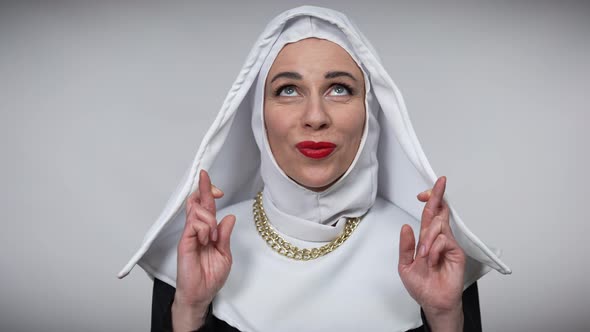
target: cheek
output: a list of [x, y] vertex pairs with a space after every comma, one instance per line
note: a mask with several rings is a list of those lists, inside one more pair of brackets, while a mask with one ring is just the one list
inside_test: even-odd
[[285, 113], [274, 110], [265, 110], [264, 115], [264, 121], [266, 132], [267, 138], [273, 152], [276, 153], [275, 149], [282, 143], [286, 143], [287, 142], [286, 138], [288, 134], [290, 126], [289, 123], [289, 119], [284, 115]]
[[358, 110], [358, 108], [349, 113], [347, 117], [342, 119], [341, 124], [342, 127], [345, 131], [346, 137], [348, 137], [351, 143], [360, 143], [365, 126], [366, 118], [364, 107]]

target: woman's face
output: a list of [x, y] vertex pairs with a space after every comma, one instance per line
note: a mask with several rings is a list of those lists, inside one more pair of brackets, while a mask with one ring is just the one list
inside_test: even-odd
[[338, 45], [324, 39], [308, 38], [285, 46], [277, 56], [267, 76], [265, 87], [264, 118], [268, 139], [273, 155], [279, 166], [289, 177], [304, 187], [316, 191], [324, 191], [346, 172], [356, 155], [361, 141], [365, 120], [365, 86], [362, 72], [350, 55]]

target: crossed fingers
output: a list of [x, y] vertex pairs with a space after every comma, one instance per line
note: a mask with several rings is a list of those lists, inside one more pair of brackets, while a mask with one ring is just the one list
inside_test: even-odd
[[427, 201], [423, 211], [422, 216], [420, 233], [416, 258], [426, 258], [432, 250], [432, 254], [428, 259], [428, 264], [432, 266], [436, 265], [440, 258], [441, 253], [447, 248], [454, 239], [449, 223], [450, 210], [443, 198], [446, 186], [446, 177], [442, 176], [437, 180], [432, 190], [424, 191], [417, 196], [420, 201]]
[[186, 227], [192, 227], [200, 245], [207, 245], [210, 239], [215, 242], [218, 237], [215, 199], [223, 196], [223, 192], [219, 189], [211, 184], [210, 177], [206, 171], [201, 171], [199, 175], [199, 187], [187, 199], [186, 207], [187, 213], [187, 220]]

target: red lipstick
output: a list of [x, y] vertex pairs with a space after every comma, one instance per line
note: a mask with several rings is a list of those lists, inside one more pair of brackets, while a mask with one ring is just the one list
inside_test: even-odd
[[327, 142], [320, 142], [306, 141], [302, 141], [295, 145], [301, 153], [307, 157], [315, 159], [320, 159], [324, 158], [328, 156], [333, 152], [336, 147], [335, 143]]

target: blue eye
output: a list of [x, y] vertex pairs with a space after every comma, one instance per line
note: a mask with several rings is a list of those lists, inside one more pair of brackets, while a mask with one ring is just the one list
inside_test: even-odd
[[294, 86], [290, 85], [282, 87], [279, 90], [279, 96], [288, 96], [286, 97], [294, 96], [298, 96], [297, 90], [296, 90]]
[[346, 96], [351, 94], [349, 89], [343, 85], [337, 84], [336, 86], [335, 84], [331, 90], [330, 95], [337, 96]]

